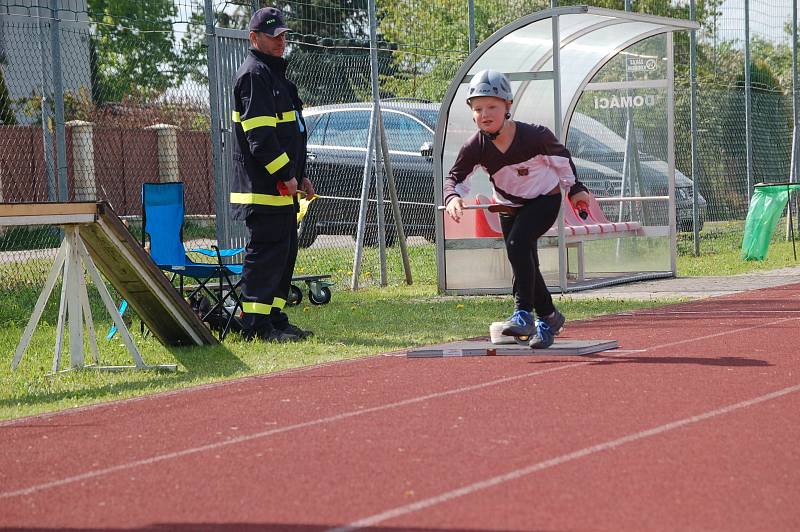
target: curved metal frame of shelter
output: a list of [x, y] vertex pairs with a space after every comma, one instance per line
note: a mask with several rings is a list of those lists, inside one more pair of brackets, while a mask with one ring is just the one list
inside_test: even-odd
[[[641, 86], [658, 87], [666, 91], [669, 180], [669, 227], [671, 272], [649, 273], [649, 277], [675, 276], [674, 125], [673, 120], [674, 97], [673, 93], [672, 32], [698, 29], [696, 22], [583, 6], [568, 6], [541, 11], [521, 18], [497, 31], [472, 52], [454, 77], [442, 101], [434, 142], [434, 179], [437, 204], [442, 204], [443, 172], [453, 161], [461, 144], [474, 130], [465, 102], [467, 85], [475, 72], [487, 68], [504, 71], [511, 81], [515, 96], [512, 114], [515, 119], [547, 125], [564, 143], [571, 118], [580, 97], [600, 69], [626, 48], [656, 35], [667, 34], [666, 80]], [[444, 223], [442, 214], [436, 218], [439, 290], [450, 293], [503, 293], [508, 289], [451, 289], [446, 286]], [[564, 221], [559, 216], [559, 283], [562, 293], [567, 291], [567, 253], [564, 241]], [[453, 106], [463, 106], [463, 111]]]

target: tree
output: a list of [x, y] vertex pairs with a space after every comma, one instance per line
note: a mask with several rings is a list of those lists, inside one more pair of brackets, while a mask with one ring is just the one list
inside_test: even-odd
[[93, 34], [91, 45], [92, 60], [93, 96], [97, 103], [120, 102], [126, 97], [132, 97], [152, 100], [162, 95], [169, 88], [180, 84], [185, 77], [185, 71], [176, 52], [171, 18], [177, 14], [173, 0], [88, 0], [88, 12], [92, 22]]

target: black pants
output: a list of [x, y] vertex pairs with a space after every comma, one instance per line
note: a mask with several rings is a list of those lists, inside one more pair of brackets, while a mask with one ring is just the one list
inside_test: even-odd
[[241, 298], [245, 315], [243, 325], [244, 331], [268, 331], [274, 328], [283, 329], [288, 322], [288, 317], [283, 311], [288, 295], [297, 255], [298, 245], [296, 223], [296, 214], [292, 211], [275, 213], [254, 213], [245, 220], [250, 235], [243, 264], [241, 291]]
[[513, 214], [501, 214], [500, 219], [508, 257], [511, 264], [513, 275], [513, 293], [516, 309], [532, 312], [534, 310], [539, 317], [547, 316], [555, 310], [552, 299], [540, 272], [537, 245], [537, 240], [556, 222], [561, 202], [561, 194], [539, 196], [521, 207]]

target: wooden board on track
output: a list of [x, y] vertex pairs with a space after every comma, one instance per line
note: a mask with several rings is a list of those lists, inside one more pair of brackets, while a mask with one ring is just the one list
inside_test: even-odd
[[479, 340], [455, 342], [412, 349], [406, 352], [408, 358], [460, 357], [475, 356], [529, 356], [533, 355], [568, 356], [577, 356], [597, 353], [619, 347], [617, 340], [596, 340], [556, 339], [554, 344], [550, 347], [545, 349], [531, 349], [527, 345], [511, 344], [493, 344], [488, 340]]

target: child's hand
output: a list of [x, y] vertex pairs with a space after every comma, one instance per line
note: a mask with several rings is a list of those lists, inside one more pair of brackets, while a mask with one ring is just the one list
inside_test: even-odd
[[455, 222], [459, 223], [463, 213], [464, 205], [463, 199], [459, 197], [453, 197], [448, 203], [446, 207], [446, 212]]

